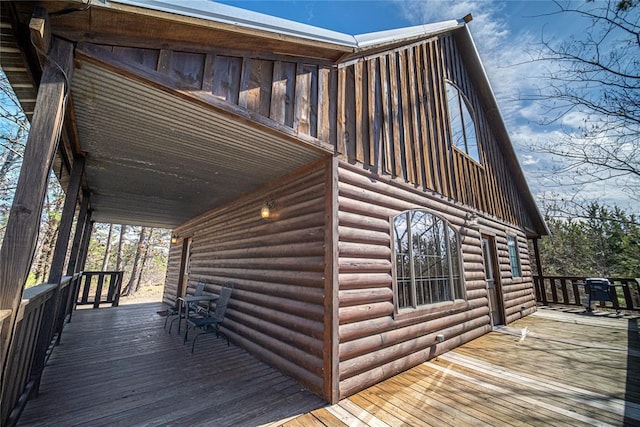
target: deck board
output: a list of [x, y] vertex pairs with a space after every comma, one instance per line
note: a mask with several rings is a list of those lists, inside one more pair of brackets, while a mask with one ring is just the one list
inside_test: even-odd
[[40, 396], [29, 402], [19, 423], [24, 426], [57, 425], [111, 426], [115, 425], [266, 426], [472, 426], [486, 425], [525, 426], [640, 425], [640, 340], [638, 334], [638, 316], [618, 316], [600, 313], [589, 315], [545, 308], [530, 316], [367, 389], [334, 405], [327, 405], [289, 377], [262, 363], [243, 350], [213, 336], [201, 338], [193, 355], [175, 332], [170, 335], [162, 329], [164, 319], [155, 313], [161, 307], [155, 303], [96, 310], [79, 310], [64, 331], [61, 344], [55, 350], [43, 376]]

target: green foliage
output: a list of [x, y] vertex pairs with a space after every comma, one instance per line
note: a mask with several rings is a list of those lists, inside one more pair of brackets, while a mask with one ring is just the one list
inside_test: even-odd
[[594, 202], [585, 207], [582, 216], [565, 219], [550, 217], [546, 219], [552, 235], [541, 240], [540, 249], [544, 275], [590, 276], [611, 277], [640, 277], [640, 225], [636, 216], [625, 212], [617, 207], [609, 208]]

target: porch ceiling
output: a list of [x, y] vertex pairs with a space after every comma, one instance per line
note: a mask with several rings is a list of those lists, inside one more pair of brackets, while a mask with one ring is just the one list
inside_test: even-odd
[[290, 138], [234, 118], [177, 96], [161, 88], [148, 85], [92, 63], [84, 63], [75, 72], [72, 83], [73, 106], [76, 118], [81, 150], [87, 157], [85, 171], [95, 221], [172, 228], [195, 216], [232, 200], [276, 178], [301, 167], [328, 154], [318, 149], [295, 143]]

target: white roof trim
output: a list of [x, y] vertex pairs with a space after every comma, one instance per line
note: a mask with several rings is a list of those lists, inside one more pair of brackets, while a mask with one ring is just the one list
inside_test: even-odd
[[442, 22], [415, 26], [370, 33], [358, 35], [354, 36], [360, 49], [371, 47], [376, 45], [387, 44], [411, 38], [439, 33], [463, 26], [465, 25], [463, 20], [452, 20]]
[[358, 35], [354, 36], [301, 23], [206, 0], [97, 0], [105, 6], [109, 7], [109, 3], [116, 3], [159, 11], [236, 26], [320, 42], [328, 43], [357, 50], [365, 49], [380, 45], [388, 44], [416, 37], [431, 35], [460, 27], [466, 25], [462, 19], [389, 30]]
[[111, 3], [117, 3], [196, 18], [236, 26], [291, 36], [356, 48], [357, 44], [353, 36], [280, 18], [227, 5], [204, 0], [105, 0], [106, 7]]

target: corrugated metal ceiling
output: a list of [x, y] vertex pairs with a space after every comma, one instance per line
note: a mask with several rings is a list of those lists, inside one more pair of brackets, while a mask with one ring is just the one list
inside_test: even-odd
[[100, 222], [139, 224], [172, 228], [188, 219], [240, 196], [274, 179], [326, 155], [317, 150], [296, 144], [284, 137], [279, 137], [178, 97], [159, 89], [148, 86], [90, 63], [85, 63], [74, 73], [72, 91], [82, 152], [87, 153], [86, 176], [92, 196], [93, 219]]

